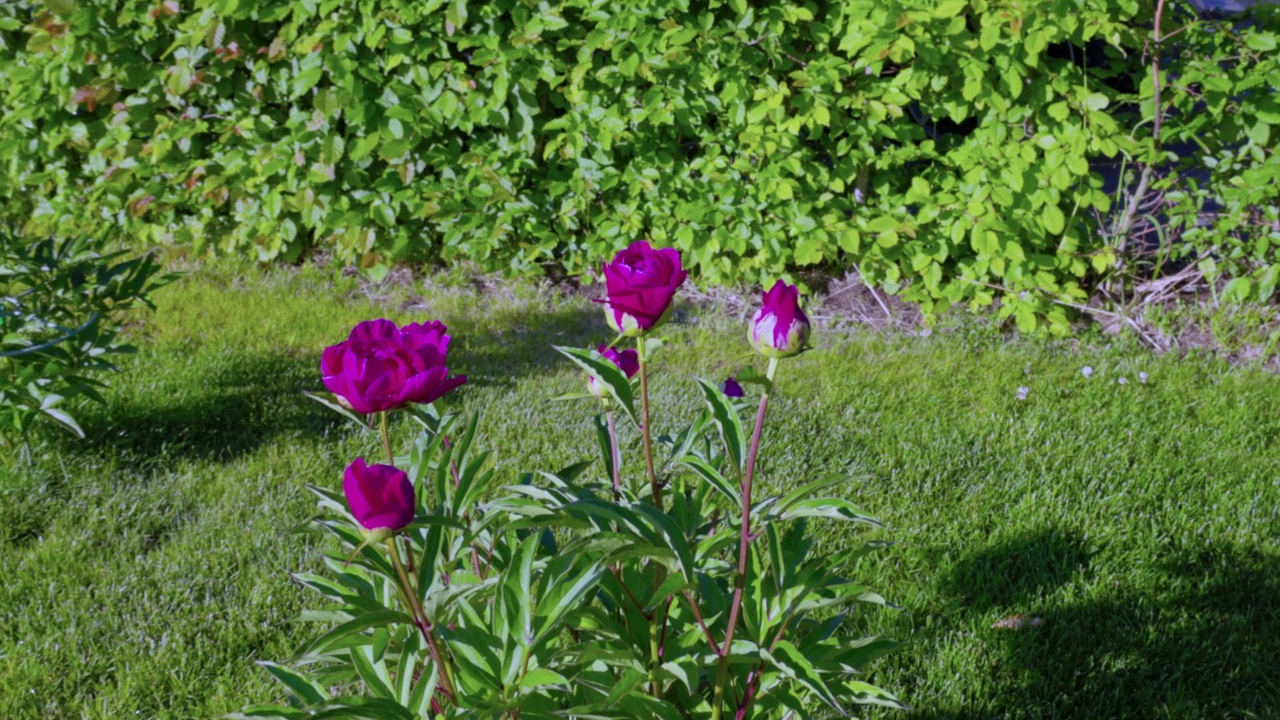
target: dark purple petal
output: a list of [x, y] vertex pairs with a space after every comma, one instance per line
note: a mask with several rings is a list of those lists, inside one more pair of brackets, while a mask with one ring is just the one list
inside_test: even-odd
[[639, 362], [637, 350], [631, 349], [627, 349], [620, 351], [604, 345], [600, 345], [598, 351], [601, 355], [623, 371], [625, 375], [629, 378], [633, 377], [639, 371]]
[[355, 411], [362, 414], [370, 411], [359, 409], [362, 405], [359, 395], [352, 384], [349, 375], [341, 374], [326, 376], [321, 379], [328, 390], [338, 396], [347, 400]]
[[655, 250], [644, 240], [634, 242], [603, 267], [609, 309], [614, 325], [624, 328], [623, 315], [633, 317], [639, 330], [647, 330], [659, 324], [669, 307], [676, 290], [686, 280], [687, 274], [680, 265], [680, 253], [673, 249]]
[[367, 466], [363, 458], [357, 458], [344, 472], [344, 493], [354, 516], [361, 525], [370, 530], [385, 528], [397, 530], [410, 524], [414, 519], [416, 508], [412, 484], [405, 473], [390, 465], [379, 465]]
[[744, 389], [731, 375], [722, 383], [722, 390], [727, 397], [734, 398], [739, 398], [744, 397]]
[[342, 397], [359, 413], [369, 413], [397, 409], [407, 402], [431, 402], [466, 380], [446, 382], [446, 355], [450, 339], [443, 324], [437, 321], [410, 324], [401, 329], [388, 319], [361, 322], [354, 328], [348, 341], [325, 349], [321, 362], [325, 386]]
[[329, 376], [341, 372], [342, 366], [342, 358], [347, 350], [348, 344], [345, 340], [344, 342], [331, 346], [325, 348], [322, 354], [321, 363], [321, 371], [323, 376]]
[[397, 399], [400, 404], [411, 402], [426, 404], [439, 397], [436, 391], [447, 375], [448, 370], [444, 367], [436, 367], [409, 377], [400, 387]]
[[367, 468], [363, 458], [357, 458], [345, 469], [343, 487], [346, 498], [353, 515], [359, 520], [369, 514], [372, 508], [372, 504], [366, 496], [360, 479], [365, 475]]
[[782, 347], [786, 345], [788, 336], [797, 317], [799, 292], [795, 286], [790, 286], [782, 280], [777, 280], [774, 285], [764, 296], [763, 308], [766, 314], [771, 314], [776, 318], [773, 327], [773, 347]]
[[396, 340], [399, 336], [399, 328], [393, 321], [384, 319], [359, 322], [352, 330], [348, 340], [363, 342], [374, 340]]
[[633, 349], [626, 349], [620, 353], [615, 363], [625, 374], [629, 378], [633, 377], [639, 372], [639, 357], [637, 351]]

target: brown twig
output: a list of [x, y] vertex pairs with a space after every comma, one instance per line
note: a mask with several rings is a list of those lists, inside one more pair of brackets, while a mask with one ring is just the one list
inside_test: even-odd
[[[1160, 57], [1162, 38], [1162, 23], [1165, 0], [1156, 0], [1154, 18], [1151, 68], [1153, 85], [1153, 119], [1152, 140], [1154, 149], [1158, 151], [1161, 146], [1161, 134], [1163, 122], [1162, 91], [1160, 79]], [[1132, 195], [1126, 209], [1111, 232], [1111, 236], [1121, 243], [1120, 251], [1123, 252], [1126, 240], [1149, 189], [1156, 158], [1151, 157], [1143, 168], [1137, 187]]]

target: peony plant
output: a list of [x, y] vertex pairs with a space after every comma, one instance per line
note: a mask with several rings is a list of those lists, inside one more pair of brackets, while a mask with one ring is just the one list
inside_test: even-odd
[[[327, 574], [297, 574], [296, 580], [327, 597], [327, 605], [304, 616], [327, 626], [290, 664], [260, 663], [284, 685], [288, 704], [247, 707], [233, 718], [543, 718], [784, 719], [845, 714], [858, 704], [903, 708], [897, 698], [867, 682], [863, 668], [898, 645], [885, 637], [859, 637], [845, 626], [852, 606], [885, 600], [844, 575], [852, 561], [884, 544], [872, 541], [824, 555], [813, 555], [810, 520], [881, 524], [849, 501], [821, 492], [850, 485], [850, 477], [834, 475], [798, 485], [784, 494], [758, 498], [756, 482], [767, 411], [782, 361], [805, 350], [811, 333], [795, 287], [780, 281], [766, 293], [747, 333], [766, 368], [744, 367], [721, 383], [697, 380], [705, 408], [675, 435], [656, 435], [648, 385], [660, 327], [685, 276], [678, 252], [640, 242], [605, 265], [607, 319], [619, 336], [595, 349], [555, 348], [585, 372], [588, 392], [577, 395], [595, 404], [602, 464], [585, 461], [551, 472], [526, 473], [505, 488], [476, 442], [478, 422], [431, 404], [466, 381], [447, 374], [447, 328], [436, 322], [399, 328], [386, 319], [359, 324], [346, 341], [325, 350], [321, 370], [329, 393], [313, 397], [380, 433], [386, 463], [370, 464], [358, 457], [346, 469], [341, 490], [312, 486], [325, 513], [316, 523], [344, 546], [326, 553]], [[394, 454], [387, 421], [394, 412], [411, 418], [422, 430], [405, 454]], [[748, 397], [744, 385], [759, 387], [753, 425], [738, 416]], [[644, 473], [625, 473], [623, 452], [642, 453]], [[638, 449], [620, 440], [619, 424], [631, 423], [639, 433]]]

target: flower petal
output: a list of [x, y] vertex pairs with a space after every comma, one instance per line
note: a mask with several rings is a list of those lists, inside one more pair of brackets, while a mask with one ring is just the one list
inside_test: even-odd
[[358, 323], [351, 331], [349, 341], [367, 342], [374, 340], [389, 340], [398, 341], [400, 333], [398, 326], [393, 321], [385, 319], [377, 319]]

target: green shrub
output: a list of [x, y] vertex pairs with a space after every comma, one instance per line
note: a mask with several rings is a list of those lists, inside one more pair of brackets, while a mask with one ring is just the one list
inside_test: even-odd
[[173, 277], [160, 274], [161, 267], [149, 256], [129, 259], [124, 251], [108, 252], [104, 241], [87, 239], [27, 241], [0, 233], [0, 358], [0, 442], [11, 443], [24, 437], [38, 421], [52, 421], [83, 437], [83, 431], [62, 405], [65, 399], [79, 394], [102, 402], [98, 389], [105, 385], [96, 377], [112, 369], [111, 356], [132, 350], [117, 338], [126, 313], [141, 303], [150, 306], [149, 294]]
[[[289, 259], [314, 246], [376, 273], [396, 260], [468, 260], [509, 273], [577, 273], [638, 236], [679, 248], [705, 282], [754, 281], [807, 265], [856, 266], [870, 280], [934, 312], [956, 302], [982, 306], [1002, 298], [1001, 313], [1028, 330], [1044, 320], [1061, 330], [1069, 317], [1061, 302], [1081, 301], [1130, 249], [1134, 214], [1105, 191], [1091, 158], [1212, 168], [1207, 178], [1182, 182], [1174, 172], [1148, 185], [1174, 201], [1166, 222], [1188, 240], [1175, 251], [1232, 280], [1231, 297], [1266, 299], [1280, 276], [1273, 246], [1279, 240], [1274, 125], [1280, 124], [1277, 8], [1259, 8], [1253, 24], [1191, 18], [1180, 3], [1166, 9], [1160, 51], [1162, 137], [1154, 137], [1152, 4], [1135, 0], [1032, 0], [1014, 5], [976, 0], [892, 0], [842, 3], [655, 0], [608, 4], [560, 1], [230, 0], [81, 2], [57, 0], [40, 7], [0, 7], [0, 78], [7, 89], [0, 100], [0, 214], [33, 235], [118, 232], [140, 241]], [[1223, 209], [1217, 222], [1195, 226], [1208, 202]], [[1169, 151], [1192, 140], [1198, 149], [1183, 158]]]

